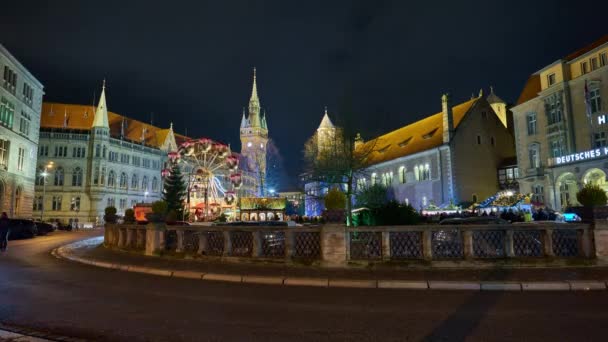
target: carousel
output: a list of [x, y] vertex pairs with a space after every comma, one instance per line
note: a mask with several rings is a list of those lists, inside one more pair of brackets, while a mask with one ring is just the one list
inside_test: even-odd
[[[178, 163], [183, 171], [187, 187], [187, 204], [190, 211], [190, 221], [215, 221], [223, 214], [229, 220], [234, 220], [236, 213], [236, 191], [242, 184], [241, 175], [238, 171], [238, 158], [231, 151], [229, 146], [215, 142], [210, 139], [203, 138], [196, 140], [189, 140], [181, 144], [177, 151], [168, 153], [169, 161], [173, 165]], [[169, 175], [171, 167], [162, 171], [164, 176]]]

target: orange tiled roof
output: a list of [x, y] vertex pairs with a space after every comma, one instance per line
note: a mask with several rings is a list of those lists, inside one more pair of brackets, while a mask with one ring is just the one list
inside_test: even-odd
[[540, 75], [536, 74], [530, 76], [525, 85], [523, 90], [518, 99], [517, 104], [518, 105], [528, 101], [536, 97], [541, 90]]
[[[388, 133], [366, 142], [358, 149], [362, 151], [372, 151], [368, 158], [368, 163], [372, 165], [424, 151], [439, 146], [443, 144], [443, 114], [440, 112], [426, 118], [403, 127]], [[479, 99], [478, 97], [452, 107], [454, 123], [454, 128], [458, 127], [465, 115]]]
[[[41, 117], [41, 128], [51, 128], [64, 129], [64, 121], [67, 121], [67, 128], [78, 130], [90, 130], [94, 119], [96, 107], [89, 105], [83, 105], [65, 104], [44, 102], [42, 106]], [[156, 148], [160, 148], [164, 142], [169, 132], [169, 129], [164, 129], [108, 111], [108, 117], [110, 129], [110, 135], [115, 138], [121, 138], [121, 128], [124, 119], [124, 139], [136, 142], [142, 142], [142, 134], [145, 134], [145, 144]]]

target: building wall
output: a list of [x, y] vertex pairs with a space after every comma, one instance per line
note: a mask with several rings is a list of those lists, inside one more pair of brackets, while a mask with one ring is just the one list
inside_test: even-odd
[[[69, 132], [43, 132], [41, 134], [39, 154], [48, 147], [49, 155], [39, 155], [39, 170], [43, 170], [45, 165], [53, 160], [54, 166], [49, 171], [46, 182], [46, 188], [42, 185], [36, 186], [36, 195], [38, 199], [44, 195], [44, 220], [57, 219], [67, 223], [72, 219], [76, 219], [80, 222], [96, 222], [103, 218], [104, 210], [113, 201], [119, 215], [123, 215], [125, 210], [140, 202], [152, 202], [161, 198], [162, 182], [161, 171], [166, 160], [166, 151], [112, 138], [99, 140], [90, 132], [73, 133]], [[73, 174], [76, 168], [80, 168], [83, 172], [83, 179], [82, 186], [73, 186]], [[58, 168], [64, 169], [64, 186], [55, 186], [54, 181]], [[68, 155], [64, 157], [55, 155], [55, 147], [67, 147]], [[77, 157], [73, 153], [76, 147], [86, 148], [86, 153], [84, 157]], [[61, 210], [53, 210], [53, 197], [61, 197]], [[120, 185], [120, 176], [124, 173], [127, 177], [127, 185], [124, 189]], [[73, 200], [80, 196], [80, 206], [77, 210], [71, 206]], [[110, 172], [114, 173], [115, 177], [113, 187], [109, 183]], [[96, 144], [101, 145], [100, 157], [96, 156]], [[114, 161], [110, 159], [110, 152], [117, 154], [118, 159]], [[95, 183], [95, 169], [99, 170], [99, 182]], [[137, 186], [133, 188], [133, 175], [137, 175]], [[103, 184], [101, 180], [102, 168], [106, 168]], [[143, 187], [144, 176], [148, 178], [147, 186]], [[134, 164], [134, 157], [140, 160], [139, 166]], [[33, 214], [38, 218], [42, 211], [38, 210]], [[129, 156], [129, 163], [124, 160], [122, 156]], [[103, 146], [107, 147], [105, 157], [103, 155]], [[149, 166], [145, 166], [144, 160], [149, 160]], [[156, 178], [156, 188], [152, 187]]]
[[[459, 125], [450, 144], [452, 152], [455, 191], [454, 202], [474, 201], [473, 195], [481, 201], [496, 193], [499, 189], [497, 170], [504, 160], [515, 155], [514, 139], [490, 105], [485, 101], [480, 100], [474, 106]], [[477, 142], [480, 137], [480, 143]]]
[[[5, 113], [10, 106], [13, 119], [0, 122], [0, 139], [9, 143], [8, 156], [0, 167], [0, 212], [5, 211], [12, 217], [31, 218], [36, 160], [36, 156], [42, 99], [44, 94], [42, 84], [31, 75], [4, 47], [0, 45], [0, 102], [0, 113]], [[22, 158], [18, 155], [22, 149]], [[24, 128], [29, 125], [29, 129]]]

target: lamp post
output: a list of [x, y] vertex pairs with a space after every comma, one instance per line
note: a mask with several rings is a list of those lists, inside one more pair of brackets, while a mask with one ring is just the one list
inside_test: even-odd
[[45, 208], [46, 185], [46, 181], [49, 174], [48, 170], [53, 168], [55, 162], [51, 161], [45, 165], [44, 170], [41, 174], [41, 176], [43, 179], [43, 193], [41, 207], [40, 221], [42, 222]]

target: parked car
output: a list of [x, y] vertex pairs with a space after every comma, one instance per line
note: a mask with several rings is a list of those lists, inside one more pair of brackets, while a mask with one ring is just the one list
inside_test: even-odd
[[56, 228], [53, 224], [45, 222], [36, 221], [35, 223], [37, 228], [37, 234], [40, 235], [45, 235], [49, 233], [53, 232], [57, 229]]
[[38, 232], [36, 224], [32, 220], [20, 219], [9, 219], [9, 228], [10, 230], [9, 239], [32, 238], [36, 236]]
[[477, 216], [479, 217], [455, 218], [451, 218], [442, 220], [439, 224], [442, 225], [474, 225], [495, 224], [509, 224], [509, 222], [503, 219], [497, 217], [489, 216]]

